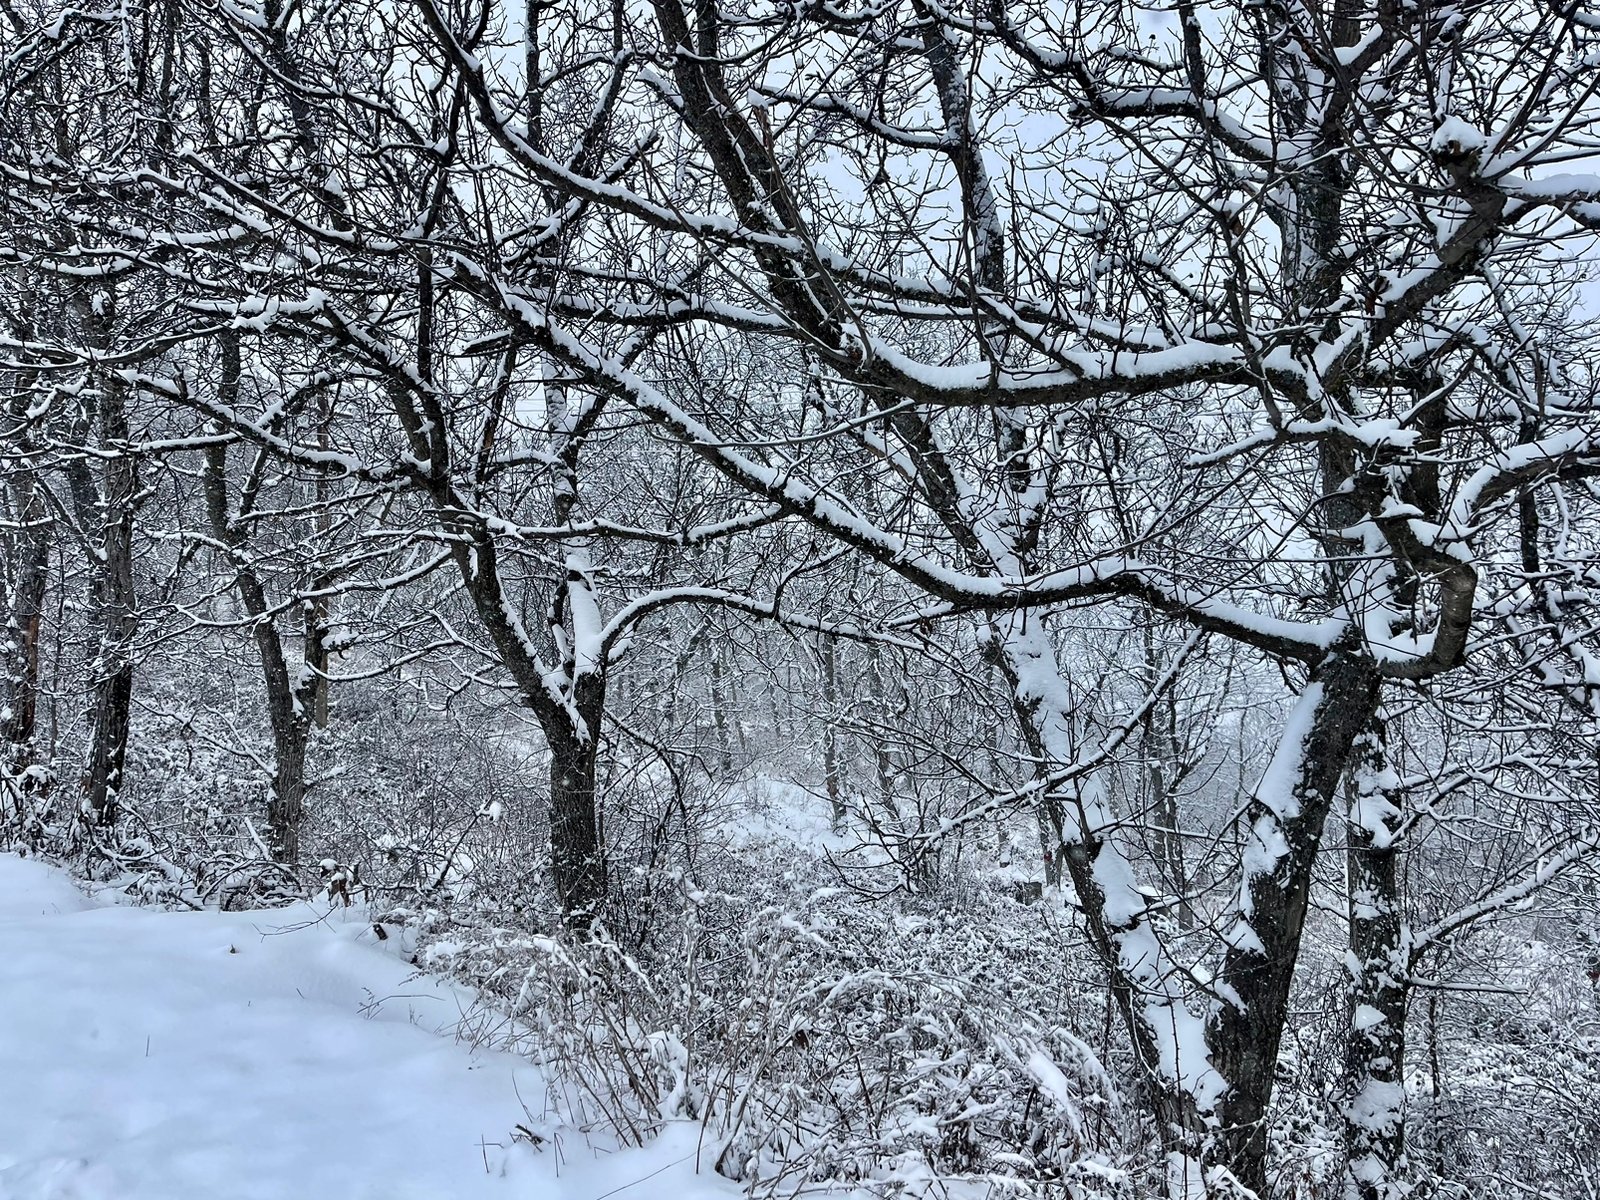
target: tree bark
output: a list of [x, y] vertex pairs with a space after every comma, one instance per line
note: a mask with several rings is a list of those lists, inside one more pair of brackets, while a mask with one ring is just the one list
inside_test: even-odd
[[844, 794], [843, 766], [841, 760], [837, 725], [839, 708], [837, 646], [835, 639], [824, 636], [822, 650], [824, 719], [823, 736], [823, 759], [825, 787], [830, 801], [832, 827], [837, 833], [844, 829], [847, 819], [847, 811]]
[[305, 679], [297, 688], [284, 652], [283, 641], [270, 614], [266, 592], [250, 562], [247, 543], [238, 523], [229, 516], [226, 499], [226, 447], [218, 446], [208, 450], [206, 488], [208, 509], [214, 536], [227, 545], [234, 573], [234, 586], [246, 615], [252, 619], [251, 631], [264, 681], [268, 719], [274, 746], [273, 773], [267, 811], [270, 850], [278, 861], [292, 865], [298, 861], [305, 800], [305, 767], [311, 719], [311, 691]]
[[4, 556], [4, 630], [0, 630], [5, 654], [0, 662], [0, 769], [19, 789], [27, 786], [22, 779], [35, 760], [43, 603], [47, 585], [51, 531], [47, 509], [39, 502], [31, 480], [21, 476], [9, 489], [16, 502], [9, 507], [17, 528], [0, 543]]
[[298, 712], [274, 721], [274, 775], [267, 809], [269, 844], [277, 861], [290, 866], [299, 862], [301, 849], [301, 833], [304, 822], [306, 787], [305, 776], [309, 723]]
[[1241, 1185], [1263, 1196], [1267, 1185], [1268, 1145], [1266, 1120], [1306, 915], [1313, 872], [1326, 818], [1358, 737], [1369, 727], [1379, 704], [1379, 674], [1370, 659], [1336, 650], [1314, 675], [1290, 718], [1276, 757], [1247, 808], [1243, 881], [1238, 921], [1229, 933], [1221, 974], [1227, 990], [1206, 1031], [1212, 1062], [1228, 1087], [1216, 1109], [1217, 1123], [1207, 1155], [1208, 1166], [1226, 1168]]
[[[250, 623], [265, 686], [268, 718], [274, 746], [273, 772], [267, 810], [269, 848], [277, 861], [290, 865], [298, 863], [305, 806], [305, 765], [318, 676], [308, 671], [297, 681], [291, 671], [279, 631], [272, 616], [266, 590], [252, 562], [244, 525], [239, 518], [251, 515], [266, 457], [260, 453], [245, 483], [238, 518], [232, 513], [229, 501], [228, 456], [226, 445], [215, 445], [207, 449], [203, 486], [206, 510], [213, 537], [225, 546], [234, 574], [234, 587]], [[222, 392], [230, 407], [236, 404], [241, 367], [238, 335], [230, 332], [221, 338]]]
[[[1144, 724], [1144, 768], [1153, 828], [1155, 857], [1169, 891], [1177, 900], [1176, 909], [1180, 931], [1188, 932], [1196, 926], [1196, 916], [1188, 885], [1178, 799], [1185, 768], [1180, 758], [1176, 697], [1170, 693], [1148, 711]], [[1162, 673], [1153, 632], [1147, 628], [1143, 634], [1146, 675], [1152, 686]]]
[[1359, 741], [1359, 757], [1350, 784], [1348, 872], [1349, 968], [1352, 973], [1345, 1054], [1344, 1133], [1350, 1194], [1361, 1200], [1398, 1200], [1407, 1193], [1403, 1077], [1408, 990], [1399, 896], [1394, 823], [1400, 813], [1394, 799], [1395, 778], [1388, 764], [1385, 724], [1377, 717]]
[[[1209, 1082], [1188, 1060], [1192, 1051], [1204, 1052], [1203, 1030], [1193, 1029], [1174, 964], [1166, 958], [1147, 898], [1136, 886], [1130, 865], [1114, 840], [1117, 821], [1097, 780], [1090, 776], [1044, 794], [1036, 809], [1044, 845], [1047, 879], [1052, 886], [1070, 878], [1092, 944], [1105, 965], [1111, 1001], [1129, 1035], [1140, 1069], [1140, 1084], [1164, 1149], [1180, 1169], [1168, 1183], [1169, 1196], [1188, 1199], [1204, 1149], [1209, 1119], [1200, 1095]], [[991, 624], [997, 665], [1011, 690], [1018, 724], [1038, 778], [1075, 759], [1082, 733], [1080, 716], [1065, 703], [1068, 694], [1049, 636], [1034, 613]]]
[[[394, 406], [418, 459], [430, 463], [428, 482], [438, 524], [452, 535], [451, 552], [469, 598], [499, 658], [516, 685], [521, 701], [539, 723], [551, 755], [548, 806], [552, 877], [565, 925], [574, 932], [585, 934], [602, 914], [607, 893], [607, 876], [597, 796], [596, 767], [607, 698], [605, 647], [599, 643], [600, 615], [586, 552], [575, 538], [566, 553], [567, 574], [545, 613], [551, 642], [561, 656], [554, 668], [543, 663], [509, 600], [494, 537], [486, 521], [455, 492], [449, 480], [450, 449], [443, 437], [447, 424], [430, 389], [418, 391], [427, 420], [416, 411], [410, 393], [394, 389]], [[586, 431], [601, 411], [598, 404], [581, 413], [568, 414], [566, 392], [554, 378], [548, 382], [547, 403], [559, 431], [557, 457], [561, 465], [553, 487], [553, 517], [558, 525], [571, 521], [578, 498], [577, 464]], [[422, 362], [417, 372], [424, 381], [431, 375]], [[425, 350], [430, 341], [425, 335], [418, 342]], [[429, 297], [431, 284], [419, 290]]]
[[[318, 728], [326, 728], [329, 720], [329, 691], [327, 673], [330, 662], [329, 640], [333, 622], [333, 600], [322, 593], [333, 581], [332, 575], [326, 568], [321, 556], [326, 552], [320, 541], [332, 529], [332, 519], [329, 511], [331, 487], [326, 476], [318, 474], [313, 482], [317, 507], [316, 528], [319, 539], [318, 558], [311, 580], [314, 596], [304, 605], [304, 659], [308, 675], [305, 686], [309, 694], [309, 716]], [[331, 449], [329, 430], [332, 419], [331, 401], [325, 393], [318, 393], [318, 446], [323, 452]]]
[[130, 450], [125, 385], [110, 376], [100, 379], [98, 444], [108, 454], [97, 502], [79, 510], [85, 529], [99, 527], [100, 535], [91, 555], [91, 574], [97, 641], [90, 664], [89, 751], [83, 782], [84, 800], [90, 823], [107, 828], [117, 820], [129, 732], [134, 669], [130, 654], [137, 626], [133, 552], [134, 501], [138, 485], [137, 464]]
[[[577, 931], [586, 931], [602, 913], [607, 892], [606, 864], [600, 837], [596, 779], [599, 738], [581, 734], [577, 729], [553, 727], [545, 730], [550, 756], [549, 815], [552, 873], [566, 924]], [[598, 718], [600, 707], [592, 700], [587, 707]]]
[[716, 733], [720, 766], [725, 777], [731, 777], [734, 769], [734, 741], [728, 716], [730, 705], [727, 687], [727, 679], [721, 646], [713, 645], [708, 653], [709, 673], [709, 689], [714, 729]]

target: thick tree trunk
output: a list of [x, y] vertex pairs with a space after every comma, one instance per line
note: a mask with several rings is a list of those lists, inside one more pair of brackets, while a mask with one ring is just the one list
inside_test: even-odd
[[[117, 660], [115, 645], [106, 645], [96, 665], [96, 677], [93, 683], [90, 719], [90, 753], [84, 779], [85, 802], [91, 823], [104, 827], [112, 826], [119, 815], [119, 798], [122, 786], [131, 714], [133, 670], [131, 665]], [[114, 664], [110, 670], [105, 669], [108, 657]]]
[[287, 723], [285, 729], [274, 728], [274, 746], [275, 754], [272, 793], [268, 805], [269, 844], [277, 861], [290, 865], [299, 862], [301, 836], [305, 807], [305, 767], [307, 747], [307, 723], [297, 718]]
[[[329, 603], [320, 599], [306, 603], [303, 655], [307, 673], [308, 717], [319, 728], [326, 728], [329, 720], [329, 694], [327, 673], [331, 659], [328, 643], [331, 630], [331, 616]], [[318, 586], [325, 582], [319, 579]]]
[[[531, 652], [525, 631], [506, 600], [499, 574], [495, 542], [481, 519], [458, 508], [440, 511], [441, 523], [458, 537], [453, 549], [460, 575], [482, 623], [519, 690], [522, 702], [540, 724], [551, 755], [548, 804], [552, 879], [567, 926], [584, 933], [601, 914], [606, 894], [606, 871], [598, 817], [596, 770], [601, 725], [607, 698], [603, 661], [586, 662], [581, 671], [574, 660], [562, 664], [567, 682], [558, 701], [551, 671]], [[559, 601], [551, 607], [553, 625], [565, 606]], [[568, 582], [568, 587], [588, 587], [582, 579]]]
[[600, 840], [596, 789], [597, 739], [546, 730], [551, 755], [550, 770], [549, 815], [552, 873], [565, 921], [571, 929], [586, 931], [601, 914], [606, 896], [605, 862]]
[[1207, 1039], [1213, 1064], [1228, 1086], [1216, 1109], [1217, 1124], [1207, 1158], [1210, 1165], [1227, 1169], [1241, 1185], [1264, 1196], [1268, 1163], [1267, 1115], [1308, 905], [1312, 876], [1325, 821], [1356, 742], [1376, 714], [1380, 677], [1370, 660], [1337, 652], [1319, 669], [1290, 717], [1279, 750], [1244, 815], [1247, 825], [1240, 913], [1228, 939], [1221, 977], [1229, 993], [1209, 1023]]
[[1399, 811], [1392, 797], [1395, 780], [1388, 764], [1383, 723], [1376, 719], [1359, 744], [1360, 757], [1350, 785], [1348, 872], [1349, 968], [1352, 974], [1345, 1059], [1344, 1129], [1350, 1194], [1361, 1200], [1398, 1200], [1409, 1191], [1406, 1182], [1403, 1067], [1406, 1029], [1407, 992], [1394, 834]]
[[311, 720], [309, 686], [295, 687], [278, 633], [266, 613], [266, 597], [253, 571], [244, 562], [242, 550], [235, 548], [236, 584], [247, 611], [255, 620], [254, 636], [263, 673], [274, 752], [272, 791], [266, 807], [270, 850], [277, 861], [291, 866], [298, 862], [305, 807], [305, 767]]

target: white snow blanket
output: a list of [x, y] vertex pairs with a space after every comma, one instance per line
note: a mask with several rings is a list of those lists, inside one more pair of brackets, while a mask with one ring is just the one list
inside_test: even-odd
[[[527, 1200], [711, 1200], [740, 1194], [728, 1181], [698, 1173], [697, 1128], [677, 1125], [645, 1150], [606, 1153], [577, 1130], [556, 1134], [536, 1068], [511, 1054], [471, 1050], [453, 1035], [471, 1001], [465, 994], [412, 968], [382, 948], [358, 909], [295, 908], [241, 913], [187, 913], [95, 904], [55, 868], [0, 853], [0, 1200], [288, 1200], [322, 1195], [347, 1200], [472, 1200], [478, 1196]], [[519, 1124], [551, 1134], [538, 1149], [514, 1132]]]

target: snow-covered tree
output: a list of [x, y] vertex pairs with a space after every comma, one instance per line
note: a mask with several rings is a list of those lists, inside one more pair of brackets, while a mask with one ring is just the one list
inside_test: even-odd
[[[134, 479], [126, 415], [136, 398], [195, 425], [171, 454], [205, 454], [210, 539], [225, 548], [263, 656], [281, 762], [315, 711], [341, 535], [383, 543], [382, 591], [441, 586], [475, 623], [437, 612], [440, 644], [512, 692], [543, 734], [553, 884], [571, 930], [592, 930], [616, 892], [605, 849], [606, 728], [630, 646], [689, 611], [676, 679], [738, 615], [818, 638], [816, 784], [841, 828], [850, 822], [841, 733], [868, 741], [878, 798], [854, 811], [910, 879], [966, 828], [1018, 810], [1038, 827], [1047, 882], [1067, 888], [1127, 1043], [1172, 1197], [1268, 1194], [1277, 1176], [1274, 1096], [1320, 907], [1338, 908], [1340, 1187], [1375, 1200], [1412, 1188], [1405, 1134], [1408, 1012], [1426, 962], [1590, 863], [1600, 839], [1591, 788], [1597, 675], [1591, 614], [1600, 427], [1582, 271], [1600, 223], [1600, 177], [1581, 172], [1594, 150], [1600, 21], [1578, 6], [1181, 0], [1161, 11], [1120, 3], [717, 5], [707, 1], [285, 5], [268, 3], [164, 11], [165, 52], [141, 44], [107, 93], [139, 100], [128, 146], [18, 139], [2, 167], [20, 203], [3, 260], [13, 296], [42, 269], [68, 281], [91, 259], [167, 323], [141, 335], [109, 301], [43, 333], [6, 333], [14, 377], [76, 373], [93, 396], [106, 485], [93, 569], [117, 580]], [[324, 517], [279, 604], [258, 584], [227, 446], [246, 443], [256, 465], [302, 472]], [[127, 32], [75, 11], [12, 21], [23, 78], [4, 95], [13, 122], [80, 45], [120, 46]], [[900, 811], [937, 742], [992, 720], [997, 687], [1009, 710], [982, 772], [949, 755], [956, 800]], [[1486, 842], [1426, 898], [1406, 888], [1443, 839], [1476, 822]], [[269, 623], [289, 603], [314, 608], [306, 669], [294, 679]], [[726, 671], [759, 655], [726, 650], [703, 661], [725, 767], [731, 765]], [[13, 405], [19, 447], [40, 428], [28, 405]], [[104, 98], [61, 99], [103, 117]]]

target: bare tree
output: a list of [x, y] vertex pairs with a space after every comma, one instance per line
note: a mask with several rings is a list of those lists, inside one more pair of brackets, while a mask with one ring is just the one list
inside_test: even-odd
[[[1157, 935], [1101, 788], [1090, 776], [1058, 796], [1065, 859], [1108, 964], [1172, 1148], [1176, 1194], [1237, 1182], [1258, 1193], [1266, 1184], [1268, 1104], [1326, 818], [1390, 687], [1415, 686], [1464, 668], [1495, 563], [1486, 532], [1507, 500], [1543, 483], [1580, 481], [1595, 468], [1592, 418], [1582, 391], [1505, 398], [1538, 413], [1535, 437], [1504, 438], [1500, 418], [1455, 389], [1484, 363], [1527, 353], [1510, 315], [1534, 245], [1579, 232], [1600, 201], [1594, 182], [1549, 171], [1582, 141], [1591, 113], [1585, 25], [1530, 9], [1514, 34], [1499, 13], [1180, 7], [1178, 27], [1153, 55], [1138, 50], [1138, 20], [1109, 7], [1093, 28], [1040, 11], [990, 10], [975, 19], [926, 7], [748, 17], [664, 1], [638, 43], [663, 124], [695, 152], [595, 176], [554, 161], [522, 137], [468, 27], [428, 2], [419, 8], [457, 69], [482, 124], [522, 174], [655, 240], [699, 247], [717, 274], [626, 273], [653, 298], [632, 324], [674, 319], [804, 346], [838, 390], [823, 427], [865, 443], [899, 483], [890, 520], [842, 497], [811, 444], [792, 441], [792, 400], [776, 392], [754, 436], [786, 449], [750, 452], [728, 443], [758, 415], [694, 411], [655, 386], [605, 345], [626, 311], [479, 264], [473, 287], [528, 339], [693, 447], [728, 477], [925, 589], [932, 615], [975, 607], [1003, 611], [996, 628], [1022, 720], [1046, 775], [1072, 772], [1086, 726], [1065, 698], [1039, 606], [1120, 597], [1270, 657], [1297, 683], [1277, 755], [1243, 814], [1236, 906], [1212, 916], [1222, 943], [1213, 982], [1194, 994]], [[1015, 86], [1070, 113], [1049, 135], [1083, 153], [1128, 154], [1129, 172], [1076, 179], [1042, 162], [1017, 172], [1003, 197], [979, 150]], [[1114, 464], [1091, 494], [1052, 484], [1064, 462], [1110, 444], [1164, 443], [1169, 474], [1160, 486], [1121, 484]], [[1394, 1114], [1351, 1108], [1359, 1191], [1388, 1195]], [[1243, 519], [1212, 521], [1201, 572], [1162, 541], [1202, 504]], [[1371, 933], [1355, 1014], [1396, 1013], [1378, 986], [1388, 933]], [[1104, 536], [1091, 514], [1110, 498], [1148, 510], [1133, 544]], [[865, 201], [844, 202], [823, 166], [825, 145], [854, 138], [845, 175]], [[1477, 83], [1472, 63], [1540, 79], [1531, 99]], [[1355, 816], [1376, 844], [1386, 840], [1375, 791], [1358, 783]], [[901, 163], [944, 181], [942, 190], [894, 185]], [[976, 478], [976, 418], [998, 432]], [[1052, 205], [1045, 188], [1065, 184], [1077, 199]], [[864, 232], [879, 207], [881, 237]]]
[[[328, 403], [313, 421], [287, 422], [270, 397], [240, 395], [236, 366], [207, 381], [182, 354], [117, 353], [94, 302], [37, 357], [84, 378], [103, 481], [76, 509], [95, 532], [108, 672], [126, 657], [125, 519], [136, 487], [126, 412], [132, 394], [187, 411], [278, 464], [396, 497], [380, 538], [415, 557], [401, 586], [451, 569], [474, 630], [437, 613], [439, 637], [509, 686], [544, 735], [554, 890], [568, 925], [586, 931], [607, 903], [602, 757], [610, 691], [648, 617], [692, 603], [880, 646], [941, 646], [967, 679], [1002, 679], [1027, 777], [936, 823], [903, 819], [893, 727], [912, 723], [906, 672], [863, 652], [860, 683], [891, 719], [868, 722], [878, 802], [915, 858], [993, 811], [1031, 811], [1105, 975], [1174, 1197], [1267, 1193], [1276, 1082], [1314, 907], [1336, 888], [1348, 958], [1341, 1107], [1348, 1191], [1372, 1200], [1406, 1193], [1403, 1066], [1407, 996], [1425, 956], [1590, 859], [1596, 835], [1559, 722], [1594, 737], [1588, 534], [1600, 449], [1588, 339], [1568, 313], [1575, 253], [1600, 224], [1600, 180], [1564, 169], [1590, 151], [1596, 110], [1595, 24], [1574, 9], [1180, 2], [1167, 23], [1130, 4], [721, 7], [704, 0], [503, 8], [416, 0], [411, 5], [208, 10], [193, 31], [208, 71], [230, 80], [170, 119], [208, 134], [139, 178], [162, 219], [131, 220], [127, 170], [84, 161], [7, 170], [29, 196], [76, 187], [91, 214], [49, 250], [59, 264], [92, 232], [107, 262], [135, 264], [178, 298], [172, 346], [308, 346], [303, 385]], [[1535, 779], [1572, 819], [1530, 848], [1508, 835], [1422, 929], [1408, 923], [1404, 854], [1449, 819], [1450, 802], [1497, 805]], [[1271, 710], [1267, 765], [1242, 793], [1180, 786], [1197, 764], [1230, 706], [1194, 700], [1224, 692]], [[868, 577], [894, 601], [851, 629], [800, 579], [838, 563], [828, 581]], [[208, 448], [212, 530], [247, 574], [225, 449]], [[282, 646], [262, 645], [270, 692], [296, 737], [318, 702], [294, 691]], [[1472, 698], [1491, 688], [1522, 709], [1518, 749], [1505, 753]], [[1426, 770], [1475, 722], [1472, 771]], [[824, 740], [824, 784], [845, 817], [838, 741]], [[831, 648], [815, 673], [831, 713], [845, 688]], [[1105, 647], [1126, 647], [1127, 670], [1114, 678]], [[1122, 780], [1142, 755], [1142, 802]], [[1206, 840], [1202, 872], [1181, 838]]]

